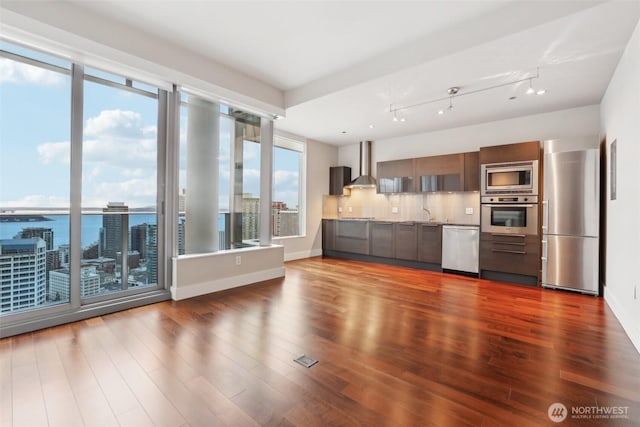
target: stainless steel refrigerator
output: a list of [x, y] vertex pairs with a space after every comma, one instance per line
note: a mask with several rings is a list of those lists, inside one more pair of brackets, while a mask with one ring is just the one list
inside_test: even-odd
[[590, 294], [598, 294], [599, 243], [599, 150], [595, 149], [549, 153], [545, 154], [544, 169], [544, 194], [542, 218], [542, 283], [544, 287], [565, 289]]

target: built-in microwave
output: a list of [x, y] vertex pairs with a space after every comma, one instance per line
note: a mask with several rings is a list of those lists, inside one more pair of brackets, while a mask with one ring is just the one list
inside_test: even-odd
[[538, 235], [538, 200], [537, 196], [508, 196], [500, 197], [481, 197], [481, 231], [487, 233], [511, 234], [534, 235]]
[[485, 164], [481, 165], [481, 196], [516, 194], [525, 195], [538, 195], [538, 160], [531, 160], [531, 161], [500, 163]]

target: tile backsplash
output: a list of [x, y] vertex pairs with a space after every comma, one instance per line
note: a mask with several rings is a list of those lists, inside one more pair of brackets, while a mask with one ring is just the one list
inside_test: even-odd
[[377, 194], [375, 188], [352, 189], [350, 195], [340, 196], [324, 196], [323, 205], [323, 218], [369, 218], [406, 221], [424, 221], [429, 219], [425, 208], [431, 212], [431, 220], [459, 224], [471, 224], [478, 225], [480, 221], [480, 196], [478, 192], [429, 193], [419, 194]]

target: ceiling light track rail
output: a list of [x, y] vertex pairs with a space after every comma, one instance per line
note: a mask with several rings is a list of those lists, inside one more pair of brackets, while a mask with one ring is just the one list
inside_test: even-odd
[[[403, 122], [407, 119], [398, 115], [398, 113], [407, 110], [418, 107], [445, 101], [449, 100], [449, 105], [448, 110], [453, 109], [453, 98], [465, 96], [484, 92], [529, 81], [529, 87], [527, 94], [533, 93], [542, 94], [546, 91], [542, 90], [537, 91], [531, 91], [532, 87], [532, 81], [540, 78], [539, 69], [537, 67], [535, 75], [531, 75], [526, 77], [494, 85], [472, 90], [462, 92], [458, 86], [453, 86], [447, 89], [447, 95], [442, 97], [418, 102], [411, 104], [396, 106], [394, 108], [394, 104], [390, 104], [389, 108], [389, 112], [393, 114], [393, 121], [399, 121]], [[441, 109], [438, 114], [442, 114]]]

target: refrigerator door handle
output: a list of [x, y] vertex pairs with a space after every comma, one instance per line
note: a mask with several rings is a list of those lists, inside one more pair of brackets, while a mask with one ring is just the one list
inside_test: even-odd
[[542, 240], [542, 255], [541, 259], [543, 263], [546, 263], [547, 259], [547, 251], [548, 249], [547, 244], [548, 244], [547, 240]]
[[548, 200], [543, 200], [542, 203], [543, 213], [542, 217], [543, 219], [542, 223], [542, 227], [541, 227], [543, 231], [547, 231], [548, 230], [549, 204]]

